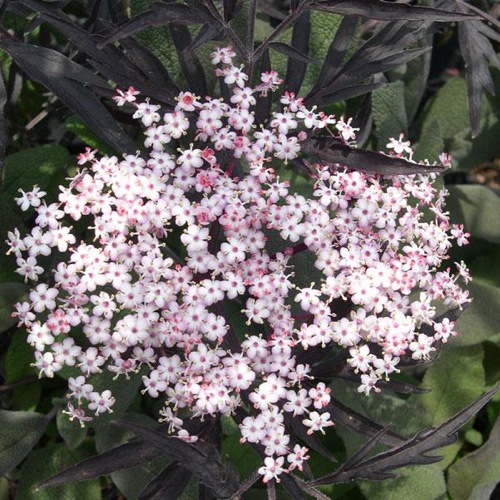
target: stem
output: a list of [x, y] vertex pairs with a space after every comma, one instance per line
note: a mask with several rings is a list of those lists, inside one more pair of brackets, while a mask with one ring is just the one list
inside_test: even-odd
[[261, 476], [259, 475], [257, 471], [255, 471], [243, 482], [238, 490], [229, 500], [235, 500], [239, 499], [241, 494], [248, 490]]
[[300, 16], [308, 7], [312, 0], [306, 0], [302, 3], [283, 20], [277, 27], [262, 43], [253, 53], [252, 60], [255, 60], [262, 55], [263, 52], [267, 49], [269, 44], [300, 17]]
[[0, 386], [0, 392], [3, 392], [11, 390], [19, 386], [25, 385], [33, 382], [39, 379], [35, 376], [30, 376], [25, 378], [24, 378], [17, 381], [1, 385]]
[[[308, 250], [308, 248], [306, 244], [302, 242], [291, 247], [287, 247], [287, 249], [282, 250], [281, 253], [285, 253], [285, 250], [288, 250], [290, 253], [290, 255], [294, 255], [301, 252]], [[271, 260], [277, 259], [276, 258], [276, 253], [269, 256]]]
[[[249, 10], [248, 15], [248, 21], [246, 42], [247, 50], [248, 54], [253, 54], [254, 46], [255, 26], [256, 18], [257, 4], [258, 0], [250, 0]], [[246, 65], [245, 70], [250, 77], [252, 75], [254, 62], [254, 57], [250, 57]]]
[[206, 5], [212, 15], [223, 27], [231, 41], [240, 54], [246, 66], [250, 60], [251, 56], [246, 47], [232, 28], [223, 18], [220, 14], [217, 8], [213, 2], [213, 0], [207, 0]]

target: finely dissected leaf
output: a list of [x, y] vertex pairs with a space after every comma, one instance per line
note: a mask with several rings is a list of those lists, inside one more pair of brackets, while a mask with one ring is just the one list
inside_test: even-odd
[[35, 489], [35, 485], [49, 475], [55, 474], [62, 469], [72, 465], [79, 460], [81, 460], [89, 454], [81, 449], [70, 451], [63, 443], [52, 443], [31, 453], [23, 465], [17, 493], [17, 498], [25, 500], [51, 500], [56, 499], [87, 500], [100, 498], [101, 494], [101, 486], [98, 480], [88, 481], [81, 483], [65, 485], [53, 490], [39, 491]]
[[[292, 34], [291, 45], [302, 53], [307, 54], [309, 53], [309, 39], [311, 28], [310, 11], [307, 11], [302, 14], [294, 25]], [[303, 82], [307, 69], [307, 63], [289, 57], [283, 88], [290, 92], [298, 93]]]
[[39, 490], [103, 476], [119, 470], [131, 468], [141, 464], [148, 463], [162, 456], [161, 450], [151, 446], [147, 443], [137, 440], [132, 440], [130, 442], [104, 452], [99, 455], [88, 458], [38, 484], [37, 489]]
[[[142, 48], [132, 41], [123, 42], [121, 46], [126, 46], [125, 52], [112, 45], [100, 47], [95, 38], [91, 37], [89, 33], [77, 24], [66, 14], [53, 6], [31, 0], [21, 0], [28, 6], [39, 13], [40, 17], [60, 31], [81, 51], [85, 52], [90, 58], [89, 63], [95, 67], [108, 80], [116, 82], [118, 88], [127, 88], [132, 85], [148, 96], [156, 99], [161, 102], [173, 103], [173, 98], [176, 94], [177, 88], [166, 69], [146, 48]], [[107, 83], [104, 87], [100, 87], [99, 91], [108, 94], [113, 93], [111, 88]]]
[[75, 113], [83, 119], [94, 132], [104, 138], [106, 142], [119, 151], [133, 153], [136, 148], [134, 144], [121, 128], [109, 112], [94, 94], [83, 85], [87, 83], [92, 83], [97, 78], [93, 73], [74, 62], [62, 54], [51, 49], [23, 43], [12, 40], [2, 39], [0, 43], [0, 47], [7, 51], [29, 77], [45, 86], [49, 89]]
[[[359, 479], [379, 480], [394, 477], [392, 470], [415, 464], [428, 464], [439, 461], [442, 457], [426, 454], [434, 450], [454, 443], [457, 437], [457, 431], [481, 409], [498, 391], [500, 387], [496, 387], [482, 396], [473, 403], [459, 412], [448, 420], [437, 427], [423, 430], [418, 433], [412, 438], [400, 445], [378, 454], [368, 459], [355, 463], [348, 461], [349, 468], [344, 464], [333, 473], [308, 483], [311, 486], [341, 483]], [[372, 448], [379, 440], [380, 436], [374, 436], [365, 446]], [[359, 455], [363, 455], [362, 451]]]
[[[407, 23], [400, 21], [389, 23], [358, 48], [352, 55], [335, 73], [330, 71], [327, 78], [323, 72], [323, 80], [320, 85], [316, 85], [313, 90], [306, 97], [304, 102], [308, 105], [325, 105], [345, 97], [346, 90], [359, 85], [369, 85], [374, 83], [370, 79], [376, 74], [392, 70], [406, 62], [425, 53], [428, 49], [424, 47], [416, 48], [408, 48], [426, 34], [429, 30], [431, 25], [426, 22], [417, 22]], [[373, 90], [368, 87], [367, 91]], [[339, 92], [344, 90], [344, 94]]]
[[223, 0], [224, 18], [225, 21], [228, 22], [234, 17], [236, 8], [238, 4], [238, 0]]
[[177, 463], [173, 462], [164, 470], [155, 477], [146, 485], [137, 498], [137, 500], [149, 500], [153, 498], [162, 498], [166, 499], [171, 498], [179, 498], [186, 488], [191, 480], [192, 474], [189, 470], [181, 466]]
[[490, 433], [488, 440], [483, 446], [454, 463], [450, 468], [448, 474], [448, 486], [451, 497], [455, 500], [480, 500], [483, 498], [489, 498], [498, 483], [500, 483], [500, 419], [497, 420]]
[[386, 155], [372, 151], [359, 149], [343, 144], [339, 141], [329, 138], [314, 138], [301, 144], [301, 150], [307, 154], [315, 156], [321, 161], [327, 164], [339, 164], [357, 170], [385, 175], [406, 175], [418, 173], [440, 172], [445, 168], [441, 165], [423, 165], [412, 163], [401, 158]]
[[281, 483], [283, 487], [287, 493], [287, 497], [291, 500], [302, 500], [306, 498], [303, 493], [299, 485], [292, 474], [283, 474], [280, 479], [281, 479]]
[[21, 411], [17, 412], [12, 411], [0, 410], [0, 427], [2, 431], [0, 434], [0, 476], [13, 469], [27, 456], [43, 434], [48, 423], [48, 421], [44, 415], [38, 413]]
[[416, 21], [425, 20], [436, 22], [448, 22], [474, 19], [474, 16], [465, 14], [427, 7], [415, 6], [378, 0], [317, 0], [311, 4], [311, 8], [330, 12], [334, 12], [346, 15], [356, 15], [385, 21], [400, 20]]
[[360, 434], [370, 437], [375, 436], [379, 434], [379, 441], [384, 444], [391, 446], [396, 446], [401, 444], [405, 441], [404, 437], [390, 430], [390, 428], [385, 428], [356, 411], [346, 406], [335, 398], [331, 398], [331, 402], [326, 411], [330, 412], [332, 419], [336, 422], [341, 423], [350, 429]]
[[6, 149], [8, 138], [6, 127], [6, 122], [4, 118], [4, 108], [7, 101], [7, 96], [2, 74], [0, 76], [0, 191], [2, 188], [2, 176], [4, 164], [5, 149]]
[[280, 42], [272, 42], [267, 45], [271, 48], [288, 56], [293, 59], [297, 60], [297, 61], [309, 64], [312, 63], [318, 64], [316, 60], [309, 57], [294, 47]]
[[[136, 499], [144, 487], [162, 471], [167, 467], [170, 461], [167, 457], [161, 455], [154, 458], [135, 465], [129, 468], [117, 470], [109, 474], [114, 484], [126, 498], [131, 498]], [[95, 429], [95, 448], [98, 454], [102, 454], [133, 442], [141, 442], [150, 448], [155, 448], [137, 438], [133, 438], [132, 434], [128, 431], [115, 425], [110, 425], [101, 427]], [[127, 412], [126, 416], [127, 420], [131, 420], [155, 429], [167, 429], [168, 425], [160, 424], [155, 420], [142, 413]]]
[[329, 47], [319, 75], [311, 92], [315, 92], [315, 90], [323, 85], [325, 81], [335, 74], [340, 66], [355, 35], [358, 24], [358, 19], [354, 16], [346, 16], [341, 22]]
[[[309, 17], [309, 21], [308, 25], [310, 29], [308, 41], [308, 50], [302, 50], [310, 57], [318, 61], [324, 61], [333, 38], [344, 17], [336, 14], [317, 12], [319, 11], [307, 11], [300, 16], [297, 23], [283, 32], [277, 39], [277, 41], [288, 44], [294, 45], [294, 35], [296, 40], [299, 36], [297, 33], [300, 27], [296, 25], [303, 23], [304, 14]], [[271, 57], [272, 68], [277, 71], [279, 75], [286, 75], [290, 68], [294, 72], [297, 62], [273, 50]], [[301, 95], [307, 95], [316, 82], [321, 70], [320, 65], [314, 64], [308, 64], [301, 87]], [[307, 33], [307, 28], [301, 31], [302, 37], [302, 42], [305, 43], [305, 36]], [[283, 89], [288, 90], [288, 86], [284, 85]], [[299, 72], [301, 67], [299, 62]], [[292, 68], [289, 67], [293, 64]]]
[[182, 466], [188, 469], [199, 478], [201, 482], [211, 489], [214, 494], [223, 498], [229, 497], [237, 491], [239, 485], [234, 471], [227, 465], [223, 464], [215, 447], [203, 441], [199, 441], [194, 444], [185, 442], [178, 438], [169, 436], [164, 432], [158, 431], [130, 422], [120, 421], [119, 425], [133, 432], [150, 444], [173, 458]]
[[100, 45], [106, 45], [116, 41], [130, 36], [138, 32], [148, 28], [170, 24], [185, 25], [211, 23], [216, 23], [215, 19], [200, 1], [197, 6], [189, 6], [173, 2], [165, 3], [156, 2], [151, 4], [151, 10], [142, 13], [128, 21], [105, 38]]
[[[481, 99], [483, 88], [493, 95], [494, 88], [488, 65], [490, 62], [500, 69], [500, 62], [490, 41], [486, 33], [483, 29], [483, 23], [480, 21], [472, 20], [465, 23], [460, 23], [459, 28], [459, 40], [461, 52], [467, 69], [466, 74], [467, 82], [469, 115], [473, 134], [477, 134], [480, 129]], [[462, 12], [468, 11], [465, 4], [457, 3], [458, 10]]]
[[[268, 119], [270, 115], [272, 104], [272, 96], [270, 92], [265, 95], [261, 95], [257, 96], [257, 100], [255, 108], [255, 120], [257, 125], [265, 124]], [[271, 69], [270, 56], [269, 50], [266, 50], [263, 55], [261, 59], [260, 69], [261, 73], [267, 72]]]
[[[410, 124], [415, 116], [420, 105], [422, 98], [427, 87], [427, 83], [430, 70], [431, 60], [431, 52], [429, 51], [420, 56], [409, 61], [406, 66], [406, 71], [403, 77], [407, 119]], [[418, 42], [423, 46], [432, 46], [432, 35], [429, 34]]]
[[14, 303], [23, 300], [23, 296], [27, 298], [27, 294], [29, 290], [28, 286], [22, 283], [0, 283], [0, 333], [4, 332], [12, 326], [17, 323], [17, 318], [10, 316], [14, 309], [13, 307]]
[[202, 65], [196, 54], [189, 48], [192, 42], [191, 35], [187, 27], [181, 25], [177, 26], [171, 25], [170, 30], [177, 52], [182, 70], [188, 85], [189, 89], [198, 95], [203, 96], [208, 95], [206, 76]]

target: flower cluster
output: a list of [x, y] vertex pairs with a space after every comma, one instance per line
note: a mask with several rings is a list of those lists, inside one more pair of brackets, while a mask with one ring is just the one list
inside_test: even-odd
[[[461, 227], [451, 225], [444, 210], [445, 190], [437, 191], [430, 176], [381, 177], [348, 170], [338, 165], [318, 165], [313, 196], [309, 199], [292, 191], [270, 165], [274, 158], [286, 163], [299, 155], [301, 144], [316, 129], [325, 129], [348, 143], [356, 138], [350, 122], [305, 107], [300, 98], [285, 92], [280, 112], [274, 112], [266, 126], [256, 126], [253, 108], [264, 93], [275, 90], [280, 81], [274, 72], [265, 73], [255, 90], [247, 86], [248, 76], [232, 62], [232, 49], [219, 49], [211, 56], [219, 77], [233, 90], [229, 101], [180, 92], [175, 109], [165, 112], [147, 100], [139, 102], [136, 90], [118, 91], [115, 103], [134, 107], [134, 118], [143, 121], [148, 156], [100, 157], [90, 148], [79, 158], [81, 169], [61, 191], [58, 203], [46, 204], [38, 186], [18, 199], [21, 210], [35, 209], [37, 222], [30, 234], [9, 233], [10, 251], [17, 257], [18, 271], [27, 280], [37, 281], [55, 249], [62, 253], [49, 282], [34, 285], [27, 302], [17, 303], [15, 314], [29, 332], [27, 340], [35, 349], [35, 364], [41, 375], [51, 377], [66, 366], [78, 368], [81, 374], [69, 379], [68, 412], [82, 423], [113, 408], [115, 399], [110, 391], [96, 392], [88, 377], [106, 370], [124, 378], [141, 369], [144, 394], [166, 401], [160, 416], [180, 438], [195, 441], [183, 427], [183, 418], [233, 413], [241, 406], [246, 416], [240, 419], [241, 440], [261, 445], [267, 458], [259, 471], [265, 481], [302, 466], [309, 450], [294, 442], [284, 421], [293, 417], [311, 434], [333, 425], [328, 410], [330, 388], [314, 379], [314, 362], [302, 362], [299, 354], [313, 348], [348, 349], [348, 364], [360, 377], [359, 392], [378, 391], [377, 382], [396, 371], [401, 356], [428, 359], [437, 340], [446, 342], [453, 333], [453, 321], [435, 319], [438, 303], [455, 309], [470, 300], [458, 282], [469, 280], [466, 267], [459, 263], [456, 273], [441, 266], [454, 239], [463, 245], [468, 237]], [[298, 252], [306, 252], [314, 262], [316, 282], [300, 287], [294, 276], [304, 271], [296, 266]], [[92, 237], [78, 242], [65, 219], [90, 221]], [[395, 154], [411, 153], [410, 145], [401, 138], [389, 143]], [[237, 328], [230, 319], [236, 309], [244, 317], [248, 329]], [[175, 150], [187, 133], [193, 144]], [[420, 333], [426, 324], [435, 334]]]

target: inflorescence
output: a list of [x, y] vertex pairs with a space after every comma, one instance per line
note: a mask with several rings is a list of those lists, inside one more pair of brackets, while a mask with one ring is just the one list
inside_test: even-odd
[[[300, 421], [309, 435], [333, 425], [327, 406], [330, 402], [329, 387], [311, 377], [311, 364], [297, 362], [296, 353], [317, 346], [348, 349], [348, 364], [360, 377], [359, 393], [378, 391], [377, 382], [396, 371], [401, 357], [428, 359], [436, 341], [446, 342], [454, 332], [454, 322], [436, 318], [436, 306], [461, 307], [470, 300], [458, 282], [470, 280], [463, 262], [453, 271], [442, 265], [453, 242], [465, 245], [468, 236], [460, 226], [450, 224], [444, 205], [447, 191], [434, 188], [435, 175], [373, 176], [334, 165], [318, 165], [313, 194], [309, 199], [290, 190], [289, 182], [281, 181], [271, 163], [286, 163], [299, 155], [302, 141], [319, 128], [351, 144], [357, 131], [346, 121], [305, 107], [301, 99], [285, 91], [280, 112], [274, 112], [266, 127], [255, 125], [254, 106], [261, 95], [275, 90], [282, 82], [274, 71], [263, 74], [255, 90], [247, 86], [248, 76], [232, 62], [233, 50], [224, 47], [211, 55], [218, 76], [233, 90], [229, 101], [180, 92], [175, 110], [160, 114], [160, 106], [138, 99], [136, 90], [118, 91], [115, 103], [135, 107], [134, 117], [144, 124], [148, 155], [100, 156], [89, 148], [79, 158], [80, 169], [67, 188], [61, 187], [58, 203], [45, 204], [44, 193], [36, 186], [16, 199], [22, 210], [36, 210], [35, 226], [27, 236], [9, 232], [10, 251], [17, 259], [17, 272], [32, 282], [48, 271], [43, 264], [56, 249], [61, 255], [48, 283], [35, 284], [28, 301], [16, 304], [15, 315], [29, 333], [27, 340], [34, 348], [39, 375], [52, 377], [66, 366], [78, 368], [82, 375], [69, 378], [68, 413], [82, 423], [112, 409], [115, 400], [110, 390], [96, 391], [87, 378], [106, 369], [124, 378], [141, 369], [144, 394], [165, 400], [161, 416], [175, 434], [188, 441], [196, 441], [182, 426], [188, 416], [230, 415], [241, 405], [249, 414], [240, 422], [241, 440], [262, 445], [267, 457], [259, 471], [265, 482], [295, 468], [301, 469], [309, 449], [292, 443], [284, 421], [285, 413]], [[302, 288], [293, 275], [304, 272], [294, 264], [298, 252], [306, 252], [312, 260], [318, 281]], [[77, 241], [65, 219], [90, 220], [93, 242]], [[227, 303], [243, 315], [249, 332], [235, 331], [227, 312]], [[402, 136], [386, 145], [396, 155], [411, 157], [412, 149]], [[189, 133], [194, 141], [188, 148], [174, 150], [168, 146]], [[337, 316], [337, 303], [349, 303], [349, 313]], [[434, 335], [421, 334], [422, 324], [428, 326]]]

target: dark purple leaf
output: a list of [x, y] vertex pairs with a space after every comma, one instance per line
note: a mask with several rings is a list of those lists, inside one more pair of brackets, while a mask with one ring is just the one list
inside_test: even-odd
[[383, 82], [375, 82], [371, 83], [363, 83], [336, 88], [332, 93], [325, 93], [320, 97], [316, 97], [313, 101], [308, 98], [304, 100], [306, 105], [313, 104], [322, 107], [332, 103], [341, 101], [367, 94], [387, 84]]
[[[166, 70], [156, 57], [133, 40], [127, 40], [121, 45], [130, 49], [126, 54], [117, 47], [111, 45], [99, 48], [96, 40], [64, 13], [47, 5], [34, 2], [30, 0], [21, 0], [27, 5], [36, 10], [42, 18], [64, 34], [78, 49], [86, 53], [91, 59], [89, 63], [108, 79], [114, 81], [119, 88], [127, 88], [133, 86], [148, 96], [169, 104], [173, 104], [173, 98], [177, 93], [177, 88]], [[112, 93], [110, 88], [107, 84], [108, 94]]]
[[268, 47], [286, 55], [291, 58], [304, 63], [310, 64], [312, 63], [317, 64], [317, 61], [311, 58], [310, 58], [299, 50], [291, 46], [284, 43], [278, 42], [272, 42], [268, 44]]
[[192, 42], [190, 31], [187, 27], [180, 25], [171, 25], [170, 29], [173, 41], [179, 58], [179, 62], [188, 85], [189, 90], [200, 96], [204, 96], [208, 95], [207, 84], [204, 69], [198, 57], [193, 51], [189, 50], [189, 47]]
[[200, 29], [194, 39], [189, 46], [187, 50], [193, 50], [201, 45], [218, 37], [222, 33], [223, 29], [221, 26], [212, 24], [204, 24]]
[[363, 459], [367, 454], [380, 440], [385, 431], [383, 430], [362, 447], [357, 453], [333, 473], [308, 483], [312, 487], [323, 484], [332, 484], [343, 483], [359, 479], [378, 480], [394, 476], [392, 470], [415, 464], [429, 464], [438, 461], [441, 457], [426, 455], [432, 451], [450, 445], [456, 441], [458, 430], [478, 412], [498, 391], [500, 387], [496, 387], [440, 425], [432, 428], [421, 431], [412, 438], [399, 445], [365, 460]]
[[329, 460], [330, 461], [335, 463], [339, 461], [335, 457], [319, 440], [316, 436], [307, 434], [307, 430], [303, 423], [289, 414], [285, 414], [285, 422], [288, 428], [291, 428], [293, 434], [310, 448]]
[[[302, 14], [294, 25], [292, 36], [291, 45], [303, 54], [308, 54], [309, 50], [310, 24], [310, 11], [307, 11]], [[283, 87], [283, 88], [290, 92], [298, 94], [307, 70], [307, 64], [291, 57], [288, 59], [287, 70]]]
[[467, 20], [473, 19], [475, 16], [427, 7], [413, 6], [401, 3], [397, 3], [380, 0], [316, 0], [309, 6], [313, 9], [342, 14], [348, 16], [354, 15], [384, 21], [402, 20], [413, 21], [425, 20], [435, 22], [449, 22]]
[[294, 478], [291, 474], [284, 474], [280, 476], [281, 484], [287, 493], [287, 498], [291, 500], [305, 500], [305, 497], [301, 489]]
[[236, 7], [239, 1], [235, 0], [223, 0], [224, 18], [225, 21], [228, 22], [232, 20], [236, 13]]
[[[330, 404], [325, 408], [331, 415], [334, 422], [339, 423], [360, 434], [370, 437], [376, 436], [384, 428], [367, 417], [346, 406], [335, 398], [331, 398]], [[389, 446], [396, 446], [402, 444], [406, 439], [395, 432], [388, 430], [380, 436], [380, 442]]]
[[315, 92], [316, 89], [320, 87], [329, 79], [335, 75], [341, 64], [350, 45], [358, 24], [358, 19], [354, 16], [346, 16], [342, 21], [330, 45], [318, 78], [311, 92]]
[[323, 163], [335, 166], [346, 167], [372, 174], [389, 175], [407, 175], [421, 173], [440, 172], [444, 170], [444, 166], [440, 165], [426, 165], [413, 163], [401, 158], [387, 155], [373, 151], [365, 150], [346, 145], [335, 139], [327, 137], [317, 137], [301, 143], [301, 149], [304, 153], [315, 156]]
[[2, 190], [3, 168], [4, 168], [5, 150], [7, 145], [8, 139], [5, 120], [4, 115], [4, 108], [7, 102], [7, 94], [2, 75], [0, 75], [0, 191]]
[[176, 437], [169, 436], [166, 432], [152, 429], [130, 422], [122, 421], [117, 424], [129, 430], [164, 454], [173, 458], [183, 467], [188, 469], [197, 476], [200, 481], [213, 491], [216, 496], [227, 498], [237, 491], [239, 485], [234, 470], [227, 464], [223, 464], [216, 448], [212, 445], [200, 440], [193, 444], [184, 441]]
[[141, 13], [125, 23], [101, 41], [101, 45], [106, 45], [121, 39], [131, 36], [136, 33], [152, 27], [167, 25], [181, 25], [185, 26], [195, 24], [215, 23], [216, 21], [200, 1], [197, 8], [190, 6], [173, 2], [164, 3], [160, 2], [154, 2], [151, 6], [151, 10]]
[[162, 451], [142, 441], [137, 440], [133, 440], [125, 444], [111, 449], [99, 455], [91, 457], [37, 485], [37, 490], [58, 486], [85, 480], [97, 478], [119, 470], [131, 468], [145, 463], [149, 463], [155, 459], [162, 456]]
[[491, 63], [500, 68], [500, 64], [496, 54], [488, 38], [481, 33], [482, 24], [479, 20], [459, 24], [459, 40], [461, 52], [466, 65], [466, 77], [468, 93], [468, 106], [472, 132], [474, 135], [480, 132], [481, 101], [483, 89], [487, 90], [490, 94], [494, 94], [494, 85], [491, 76], [488, 63]]
[[166, 102], [175, 106], [175, 100], [180, 90], [177, 85], [171, 77], [165, 67], [157, 57], [150, 51], [133, 38], [121, 40], [120, 44], [125, 50], [129, 60], [134, 63], [144, 76], [141, 80], [146, 79], [146, 84], [139, 82], [135, 85], [138, 89], [141, 88], [144, 93], [147, 93], [148, 97], [157, 99], [161, 102]]
[[[377, 74], [394, 69], [405, 62], [418, 56], [428, 48], [407, 49], [408, 46], [413, 44], [428, 32], [431, 24], [420, 22], [399, 22], [389, 23], [363, 44], [335, 73], [323, 74], [324, 78], [320, 85], [319, 82], [305, 99], [306, 105], [318, 105], [323, 106], [332, 102], [363, 94], [379, 87], [380, 83], [366, 82]], [[365, 90], [361, 85], [368, 85]]]
[[419, 48], [409, 49], [401, 52], [389, 54], [373, 61], [357, 62], [354, 58], [349, 60], [353, 63], [348, 62], [341, 70], [342, 75], [337, 81], [339, 86], [344, 81], [349, 82], [352, 78], [356, 81], [362, 81], [371, 76], [394, 69], [404, 63], [429, 51], [430, 47], [423, 47]]
[[[256, 100], [257, 100], [255, 110], [255, 120], [257, 125], [265, 125], [270, 116], [272, 104], [272, 95], [270, 91], [265, 95], [257, 95]], [[260, 71], [261, 73], [269, 71], [271, 68], [270, 59], [268, 49], [263, 54], [261, 61]]]
[[100, 101], [84, 84], [105, 85], [101, 78], [54, 50], [5, 39], [0, 41], [0, 47], [9, 53], [22, 70], [32, 79], [42, 84], [51, 91], [88, 125], [90, 129], [118, 151], [133, 153], [136, 149], [135, 144], [125, 133]]
[[143, 489], [137, 498], [137, 500], [150, 500], [155, 498], [162, 499], [175, 499], [180, 497], [191, 480], [192, 474], [190, 471], [185, 468], [180, 466], [177, 462], [173, 462], [164, 470], [152, 479]]

